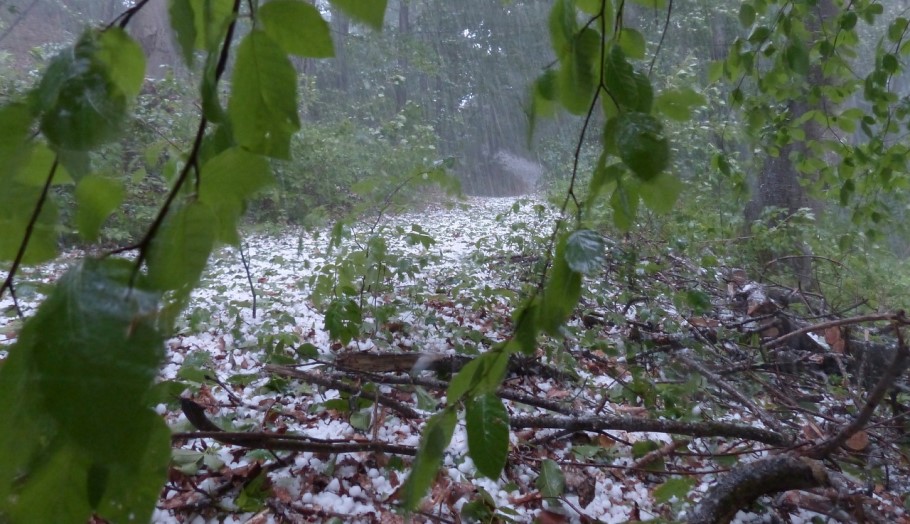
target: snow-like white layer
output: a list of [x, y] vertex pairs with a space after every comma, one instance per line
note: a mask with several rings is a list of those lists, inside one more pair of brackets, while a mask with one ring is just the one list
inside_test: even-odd
[[[337, 353], [349, 350], [413, 350], [435, 353], [480, 352], [509, 335], [511, 310], [518, 301], [493, 290], [519, 292], [524, 280], [533, 279], [532, 262], [511, 260], [509, 255], [542, 256], [537, 241], [549, 238], [554, 215], [534, 201], [519, 202], [509, 198], [471, 198], [456, 207], [433, 206], [418, 212], [393, 217], [383, 225], [408, 231], [416, 222], [436, 243], [426, 248], [389, 237], [388, 252], [425, 264], [410, 275], [391, 280], [389, 289], [364, 296], [365, 303], [393, 311], [386, 325], [375, 326], [375, 334], [351, 342], [345, 349], [333, 344], [320, 308], [313, 300], [310, 277], [321, 268], [336, 261], [336, 251], [330, 253], [325, 230], [318, 237], [293, 229], [279, 236], [250, 235], [243, 241], [257, 297], [257, 312], [253, 317], [251, 290], [237, 249], [223, 248], [211, 257], [209, 267], [179, 324], [179, 334], [166, 342], [167, 354], [159, 379], [189, 382], [184, 396], [193, 396], [210, 408], [209, 417], [225, 428], [245, 431], [276, 430], [323, 440], [376, 439], [383, 442], [416, 447], [424, 423], [404, 420], [385, 410], [369, 413], [380, 416], [366, 432], [351, 425], [348, 415], [326, 407], [327, 402], [344, 398], [337, 390], [324, 390], [306, 385], [271, 384], [274, 379], [263, 372], [263, 366], [280, 358], [314, 366], [291, 350], [305, 343], [314, 345], [321, 361], [331, 361]], [[572, 443], [550, 447], [547, 455], [528, 454], [518, 449], [519, 437], [512, 433], [512, 457], [500, 479], [482, 478], [469, 456], [464, 422], [460, 420], [444, 460], [440, 484], [429, 494], [441, 514], [460, 510], [476, 493], [458, 486], [481, 488], [491, 496], [495, 507], [516, 511], [518, 521], [530, 521], [544, 507], [564, 512], [575, 522], [582, 515], [612, 524], [629, 520], [636, 505], [643, 520], [669, 515], [667, 506], [654, 502], [652, 491], [664, 478], [623, 473], [635, 461], [627, 445], [606, 446], [603, 467], [574, 466], [584, 461], [572, 453]], [[303, 453], [290, 457], [288, 465], [270, 470], [270, 483], [311, 515], [344, 515], [347, 522], [370, 522], [392, 511], [406, 472], [368, 453], [348, 453], [332, 457]], [[542, 378], [522, 382], [523, 391], [544, 399], [572, 399], [581, 406], [602, 406], [608, 414], [614, 405], [603, 400], [617, 384], [616, 378], [575, 368], [587, 387], [565, 391], [559, 382]], [[584, 505], [571, 485], [561, 510], [553, 503], [526, 496], [535, 492], [539, 461], [546, 458], [561, 461], [595, 486], [592, 499]], [[50, 282], [67, 270], [65, 261], [22, 272], [18, 303], [27, 315], [33, 312], [44, 296], [30, 291], [29, 282]], [[225, 468], [243, 468], [260, 459], [208, 440], [187, 442], [184, 448], [201, 450], [208, 447]], [[172, 403], [154, 407], [176, 431], [191, 430], [188, 422]], [[0, 347], [14, 343], [21, 323], [9, 314], [0, 318]], [[648, 440], [662, 444], [671, 441], [667, 434], [616, 434], [624, 443]], [[219, 479], [202, 467], [196, 483], [199, 491], [215, 490]], [[253, 514], [223, 511], [210, 521], [246, 522]], [[188, 377], [193, 364], [221, 382], [201, 384]], [[505, 403], [512, 414], [535, 414], [542, 410]], [[154, 522], [174, 522], [178, 517], [171, 511], [157, 510]], [[0, 311], [10, 312], [13, 303], [8, 295], [0, 301]], [[706, 475], [694, 491], [703, 493], [714, 476]], [[180, 514], [182, 522], [207, 522], [204, 517]], [[639, 307], [632, 303], [624, 314], [634, 319]], [[676, 503], [671, 510], [682, 515], [688, 504]], [[730, 412], [723, 420], [742, 421], [740, 413]], [[523, 439], [556, 434], [545, 429]], [[236, 501], [222, 500], [221, 509], [229, 510]], [[170, 489], [162, 500], [173, 499], [178, 493]], [[749, 523], [754, 516], [742, 514], [738, 520]], [[665, 309], [668, 315], [678, 314], [669, 303]], [[808, 522], [812, 514], [791, 516]], [[273, 515], [258, 522], [276, 522]]]

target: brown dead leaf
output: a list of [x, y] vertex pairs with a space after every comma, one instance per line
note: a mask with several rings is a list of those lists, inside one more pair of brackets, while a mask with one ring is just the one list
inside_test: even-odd
[[287, 504], [291, 504], [296, 498], [285, 488], [281, 486], [275, 485], [272, 489], [272, 495], [278, 500], [283, 503]]
[[866, 431], [860, 430], [847, 439], [845, 446], [849, 449], [857, 452], [865, 450], [869, 444], [869, 437]]
[[530, 502], [540, 500], [540, 492], [534, 491], [515, 497], [509, 497], [509, 502], [514, 505], [521, 505], [526, 504]]
[[717, 328], [720, 324], [718, 320], [712, 318], [702, 317], [691, 317], [688, 321], [692, 326], [700, 328]]
[[175, 510], [190, 505], [194, 503], [203, 497], [203, 495], [195, 491], [189, 490], [183, 492], [163, 501], [159, 501], [157, 507], [164, 510]]
[[262, 510], [251, 518], [245, 522], [248, 524], [265, 524], [270, 521], [270, 510]]
[[826, 342], [831, 348], [834, 353], [844, 354], [846, 345], [841, 328], [837, 327], [830, 327], [825, 330], [824, 334], [824, 338]]
[[611, 438], [606, 435], [598, 435], [597, 442], [600, 447], [607, 448], [612, 448], [615, 444], [615, 440]]
[[617, 406], [616, 411], [627, 414], [633, 416], [644, 417], [648, 415], [648, 412], [647, 408], [638, 406]]
[[549, 399], [562, 399], [567, 398], [573, 395], [573, 393], [567, 390], [557, 389], [554, 388], [549, 390], [545, 396]]
[[803, 436], [808, 440], [814, 440], [823, 437], [824, 433], [818, 426], [811, 422], [810, 422], [803, 426], [802, 431]]

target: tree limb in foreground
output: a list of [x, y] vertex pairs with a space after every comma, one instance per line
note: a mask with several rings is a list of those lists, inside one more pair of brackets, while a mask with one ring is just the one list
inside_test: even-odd
[[739, 510], [750, 505], [756, 499], [767, 494], [797, 489], [808, 489], [830, 485], [830, 481], [824, 466], [821, 462], [802, 457], [796, 457], [790, 454], [769, 457], [738, 465], [712, 485], [700, 502], [688, 513], [686, 521], [691, 524], [725, 524], [731, 521]]

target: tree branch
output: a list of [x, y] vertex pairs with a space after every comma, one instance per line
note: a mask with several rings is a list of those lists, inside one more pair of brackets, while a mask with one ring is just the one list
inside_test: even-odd
[[690, 422], [615, 416], [579, 416], [575, 417], [557, 416], [519, 416], [510, 418], [511, 428], [540, 428], [563, 429], [577, 431], [596, 431], [615, 430], [631, 432], [654, 432], [683, 435], [702, 438], [719, 437], [745, 439], [777, 446], [788, 446], [792, 441], [786, 436], [769, 430], [714, 421]]

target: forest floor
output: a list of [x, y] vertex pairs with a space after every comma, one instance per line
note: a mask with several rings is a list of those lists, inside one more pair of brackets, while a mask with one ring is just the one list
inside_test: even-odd
[[[478, 354], [511, 335], [513, 310], [539, 277], [542, 247], [551, 235], [555, 213], [538, 201], [471, 197], [455, 207], [437, 206], [387, 219], [388, 243], [388, 277], [357, 290], [367, 306], [359, 336], [346, 346], [330, 338], [323, 309], [312, 300], [318, 274], [344, 270], [325, 236], [298, 231], [247, 235], [243, 252], [249, 271], [236, 248], [224, 248], [214, 258], [168, 346], [156, 408], [175, 432], [173, 463], [154, 518], [156, 522], [406, 522], [396, 505], [425, 421], [444, 404], [447, 381], [462, 355]], [[778, 321], [783, 310], [772, 289], [729, 267], [701, 268], [660, 245], [643, 250], [611, 241], [603, 273], [587, 280], [582, 302], [561, 340], [542, 340], [538, 356], [513, 364], [500, 391], [511, 417], [510, 449], [506, 467], [498, 479], [481, 477], [468, 455], [464, 420], [460, 420], [436, 481], [413, 522], [582, 522], [677, 521], [737, 464], [759, 460], [791, 448], [779, 436], [805, 443], [822, 440], [854, 417], [864, 402], [852, 374], [831, 372], [824, 354], [842, 354], [843, 336], [837, 332], [791, 337], [815, 348], [789, 346], [800, 361], [787, 368], [766, 365], [774, 348], [763, 343], [787, 334]], [[906, 521], [904, 503], [910, 488], [910, 462], [904, 451], [903, 429], [884, 411], [844, 446], [844, 455], [825, 464], [839, 480], [835, 487], [788, 491], [760, 499], [735, 517], [739, 522]], [[45, 284], [65, 271], [66, 260], [24, 272], [17, 290], [27, 313], [39, 304]], [[15, 342], [18, 322], [10, 314], [0, 319], [0, 341]], [[370, 451], [334, 452], [345, 445]], [[213, 438], [190, 438], [198, 428]]]

